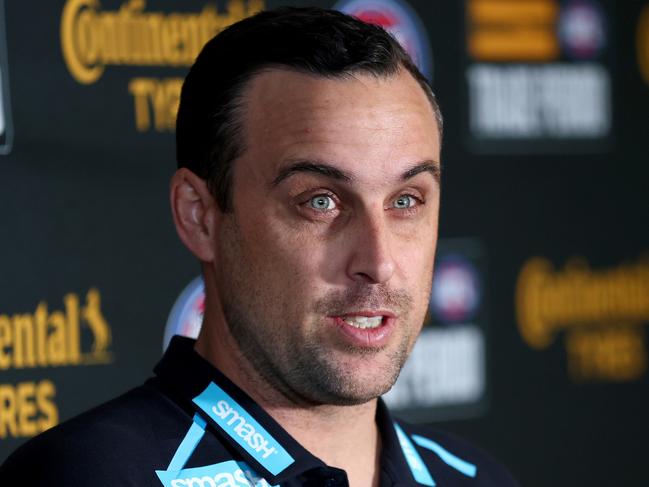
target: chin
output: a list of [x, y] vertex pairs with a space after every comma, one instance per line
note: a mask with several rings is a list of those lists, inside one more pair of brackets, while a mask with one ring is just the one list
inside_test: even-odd
[[319, 368], [319, 373], [317, 377], [311, 377], [307, 394], [319, 404], [343, 405], [347, 406], [364, 404], [384, 394], [390, 390], [396, 381], [401, 367], [396, 367], [389, 361], [388, 365], [371, 363], [349, 365], [344, 369], [340, 369], [340, 364], [336, 367]]

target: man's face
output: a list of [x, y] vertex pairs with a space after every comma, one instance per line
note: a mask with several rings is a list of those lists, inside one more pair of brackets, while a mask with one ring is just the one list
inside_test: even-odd
[[316, 404], [363, 404], [391, 388], [422, 326], [430, 291], [437, 233], [439, 201], [438, 163], [440, 154], [438, 130], [431, 105], [417, 82], [406, 72], [384, 79], [361, 74], [344, 79], [328, 79], [282, 70], [269, 70], [254, 77], [246, 90], [243, 117], [245, 152], [234, 164], [232, 213], [223, 216], [214, 268], [220, 300], [230, 330], [245, 357], [268, 384], [291, 399]]

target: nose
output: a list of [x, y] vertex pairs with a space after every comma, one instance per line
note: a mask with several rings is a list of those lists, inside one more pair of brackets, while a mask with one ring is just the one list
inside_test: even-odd
[[395, 263], [391, 249], [391, 236], [386, 224], [383, 207], [371, 212], [368, 209], [368, 213], [354, 223], [353, 235], [349, 242], [350, 248], [349, 259], [347, 265], [347, 276], [354, 281], [376, 284], [388, 282], [395, 272]]

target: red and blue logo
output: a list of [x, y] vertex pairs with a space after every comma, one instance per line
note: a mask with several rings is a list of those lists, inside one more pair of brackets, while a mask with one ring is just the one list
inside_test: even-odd
[[562, 49], [571, 59], [589, 60], [597, 57], [606, 44], [606, 28], [604, 12], [595, 0], [569, 0], [562, 5], [558, 29]]
[[429, 308], [433, 315], [443, 323], [463, 323], [475, 317], [481, 302], [481, 284], [478, 272], [474, 265], [467, 259], [459, 255], [448, 255], [438, 261], [435, 270]]
[[401, 45], [405, 49], [424, 76], [430, 81], [432, 80], [432, 54], [426, 30], [421, 20], [412, 7], [402, 0], [341, 0], [333, 8], [340, 11], [358, 18], [364, 22], [379, 25], [394, 36]]
[[199, 276], [193, 280], [186, 286], [177, 299], [173, 306], [167, 321], [165, 328], [163, 340], [163, 349], [165, 351], [171, 339], [174, 335], [180, 335], [192, 338], [197, 338], [201, 328], [205, 307], [204, 283], [202, 277]]

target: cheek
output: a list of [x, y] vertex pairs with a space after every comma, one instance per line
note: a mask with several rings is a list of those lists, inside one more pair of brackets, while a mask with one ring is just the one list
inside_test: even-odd
[[435, 239], [429, 238], [420, 242], [414, 242], [408, 247], [408, 251], [401, 254], [401, 268], [404, 286], [406, 287], [413, 298], [412, 316], [418, 322], [423, 322], [425, 316], [427, 311], [432, 285], [434, 262], [436, 247]]
[[275, 292], [282, 292], [291, 296], [308, 294], [308, 288], [314, 277], [320, 275], [319, 250], [316, 241], [277, 221], [273, 224], [267, 224], [268, 220], [259, 219], [250, 226], [247, 236], [242, 243], [247, 248], [245, 252], [255, 264], [255, 271], [264, 276], [266, 281], [270, 281], [270, 285], [276, 287]]
[[419, 286], [423, 283], [432, 279], [432, 273], [435, 257], [437, 237], [437, 229], [436, 225], [427, 225], [417, 231], [412, 231], [400, 238], [396, 238], [396, 244], [393, 250], [393, 257], [398, 260], [399, 265], [408, 281], [412, 281]]

